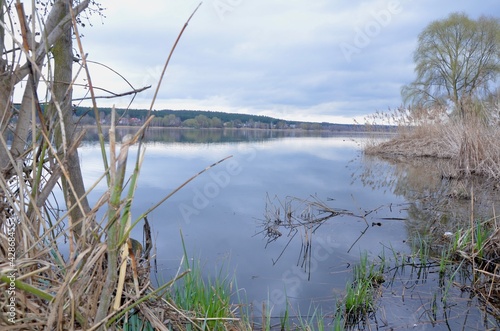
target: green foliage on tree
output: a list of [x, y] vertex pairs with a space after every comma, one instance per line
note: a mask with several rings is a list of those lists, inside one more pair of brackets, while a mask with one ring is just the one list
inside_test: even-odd
[[199, 128], [199, 124], [197, 120], [193, 118], [189, 118], [191, 119], [186, 119], [186, 120], [182, 122], [182, 126], [186, 127], [195, 128]]
[[[215, 111], [179, 110], [159, 110], [154, 112], [155, 117], [151, 122], [151, 126], [158, 127], [176, 127], [199, 128], [235, 128], [268, 129], [287, 129], [324, 130], [344, 132], [347, 131], [360, 131], [364, 130], [364, 126], [345, 124], [321, 123], [290, 121], [282, 120], [266, 116], [246, 114], [230, 113]], [[140, 120], [141, 122], [135, 124], [129, 121], [122, 121], [121, 125], [140, 125], [144, 121], [148, 111], [144, 109], [116, 109], [117, 119], [130, 119], [135, 118]], [[87, 107], [76, 106], [73, 110], [73, 116], [78, 119], [79, 124], [95, 124], [95, 114], [93, 110]], [[111, 108], [99, 108], [101, 123], [108, 125], [110, 124], [110, 118]], [[388, 128], [379, 127], [382, 130], [387, 130]]]
[[223, 123], [222, 122], [219, 118], [215, 117], [212, 117], [210, 120], [210, 127], [217, 128], [221, 128], [223, 127]]
[[500, 20], [496, 18], [483, 16], [475, 20], [462, 13], [452, 13], [448, 18], [430, 23], [419, 36], [417, 48], [414, 53], [416, 79], [408, 85], [404, 86], [401, 91], [404, 101], [414, 106], [427, 107], [440, 107], [452, 110], [452, 114], [458, 115], [461, 119], [465, 118], [469, 109], [475, 107], [466, 107], [476, 103], [487, 96], [500, 72]]

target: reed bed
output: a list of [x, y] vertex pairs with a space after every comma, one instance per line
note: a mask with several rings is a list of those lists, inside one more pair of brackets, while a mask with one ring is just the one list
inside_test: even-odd
[[[495, 194], [500, 186], [500, 128], [495, 120], [484, 116], [486, 110], [494, 113], [499, 110], [484, 108], [488, 105], [471, 105], [466, 117], [461, 119], [445, 116], [443, 110], [429, 110], [421, 109], [413, 114], [404, 109], [398, 109], [390, 119], [398, 128], [398, 132], [387, 140], [378, 144], [368, 144], [363, 151], [368, 155], [376, 155], [388, 160], [407, 160], [417, 168], [420, 160], [433, 160], [436, 171], [440, 172], [441, 184], [449, 186], [442, 188], [443, 192], [450, 192], [441, 198], [436, 195], [430, 204], [431, 210], [442, 205], [452, 206], [454, 201], [470, 201], [469, 216], [465, 215], [465, 223], [452, 217], [456, 210], [450, 210], [441, 218], [432, 213], [430, 219], [421, 219], [421, 223], [432, 225], [426, 238], [422, 238], [417, 255], [419, 263], [438, 265], [441, 272], [451, 278], [451, 282], [476, 295], [484, 305], [485, 310], [491, 315], [500, 319], [500, 226], [494, 203], [497, 199], [484, 195]], [[493, 202], [487, 207], [493, 210], [493, 217], [486, 219], [478, 219], [473, 208], [484, 208], [489, 201]], [[459, 284], [452, 279], [459, 270], [472, 275], [472, 281], [465, 284]], [[426, 181], [426, 173], [418, 176], [407, 176], [409, 181]], [[453, 265], [451, 274], [445, 273], [449, 265]], [[446, 222], [451, 218], [455, 222]]]
[[470, 290], [476, 294], [484, 304], [487, 311], [500, 320], [500, 223], [497, 216], [484, 221], [478, 220], [471, 216], [470, 226], [453, 234], [449, 250], [451, 259], [462, 261], [472, 270], [473, 280], [470, 286]]
[[[443, 232], [437, 231], [440, 235], [423, 238], [415, 238], [413, 246], [414, 256], [400, 259], [399, 266], [409, 265], [418, 266], [418, 273], [425, 269], [432, 270], [439, 273], [441, 283], [445, 280], [450, 284], [470, 293], [472, 298], [476, 297], [479, 301], [481, 308], [491, 316], [500, 319], [500, 223], [497, 215], [484, 220], [476, 218], [471, 212], [469, 224], [451, 231]], [[464, 275], [457, 279], [457, 274]]]
[[479, 118], [472, 117], [465, 120], [450, 119], [445, 121], [418, 123], [413, 122], [408, 125], [401, 126], [398, 133], [389, 140], [379, 144], [368, 144], [363, 152], [372, 155], [379, 155], [387, 157], [406, 157], [410, 158], [425, 157], [449, 159], [453, 166], [448, 173], [442, 175], [449, 177], [460, 177], [474, 175], [484, 176], [494, 179], [500, 179], [500, 146], [498, 142], [500, 138], [500, 127], [494, 124], [490, 124]]
[[[158, 329], [165, 329], [167, 324], [149, 311], [161, 307], [167, 315], [173, 308], [157, 298], [164, 288], [154, 288], [149, 284], [150, 258], [148, 253], [144, 254], [137, 244], [128, 234], [132, 226], [130, 208], [137, 171], [127, 180], [125, 169], [129, 147], [140, 137], [141, 129], [134, 137], [126, 137], [120, 146], [116, 143], [111, 129], [110, 151], [119, 150], [118, 157], [110, 156], [108, 190], [101, 196], [96, 205], [79, 220], [69, 219], [69, 211], [57, 206], [60, 202], [55, 198], [40, 206], [34, 203], [38, 192], [32, 183], [38, 183], [38, 187], [46, 187], [54, 174], [42, 166], [39, 173], [26, 164], [7, 180], [4, 176], [0, 177], [0, 183], [3, 194], [0, 252], [1, 256], [0, 273], [0, 297], [2, 314], [0, 324], [4, 330], [41, 330], [50, 329], [59, 330], [80, 329], [84, 330], [109, 329], [124, 323], [127, 315], [134, 311]], [[78, 222], [85, 230], [85, 234], [76, 235], [74, 231]], [[103, 219], [97, 219], [98, 211], [105, 208]], [[128, 193], [125, 187], [125, 182], [129, 182]], [[58, 194], [54, 188], [52, 194]]]

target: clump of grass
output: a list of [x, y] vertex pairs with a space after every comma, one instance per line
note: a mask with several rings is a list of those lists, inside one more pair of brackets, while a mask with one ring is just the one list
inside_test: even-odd
[[[330, 323], [332, 316], [323, 313], [322, 309], [312, 304], [309, 307], [307, 313], [303, 314], [298, 308], [293, 306], [287, 298], [285, 304], [284, 310], [277, 316], [273, 316], [273, 312], [275, 308], [268, 296], [268, 300], [262, 302], [260, 318], [260, 323], [255, 319], [251, 319], [242, 324], [242, 330], [255, 330], [270, 331], [274, 330], [287, 331], [296, 331], [325, 330], [325, 329], [337, 331], [344, 330], [343, 325], [342, 313], [338, 310], [334, 317], [333, 323]], [[243, 320], [252, 316], [252, 312], [246, 312], [246, 316], [241, 317]], [[278, 322], [273, 323], [274, 320]]]
[[289, 302], [287, 298], [286, 302], [285, 311], [280, 317], [280, 330], [284, 331], [287, 330], [291, 330], [290, 313], [289, 306]]
[[494, 261], [498, 260], [496, 253], [497, 248], [494, 237], [497, 231], [497, 225], [490, 220], [483, 221], [475, 220], [471, 224], [469, 228], [457, 230], [449, 245], [451, 251], [458, 257], [466, 258], [473, 262], [480, 263], [480, 264], [488, 262], [488, 260]]
[[351, 326], [356, 325], [366, 320], [370, 314], [376, 310], [376, 299], [380, 285], [385, 281], [383, 275], [385, 266], [384, 263], [376, 264], [373, 262], [369, 264], [366, 252], [361, 255], [360, 262], [354, 267], [353, 278], [352, 282], [348, 282], [346, 286], [346, 295], [338, 304], [343, 308], [344, 318], [346, 326]]
[[314, 308], [307, 313], [307, 318], [303, 317], [299, 312], [298, 318], [298, 322], [299, 330], [314, 330], [321, 331], [325, 330], [325, 317], [321, 309], [317, 308]]
[[181, 281], [174, 283], [172, 288], [167, 295], [168, 299], [174, 302], [176, 306], [192, 314], [195, 320], [199, 322], [198, 325], [203, 330], [226, 330], [230, 324], [235, 324], [233, 323], [240, 320], [236, 318], [232, 318], [234, 315], [233, 306], [231, 303], [231, 293], [233, 286], [232, 281], [226, 276], [221, 268], [215, 277], [209, 277], [205, 280], [203, 276], [203, 269], [200, 264], [199, 260], [191, 259], [191, 264], [185, 245], [183, 238], [182, 243], [184, 251], [184, 268], [188, 271]]
[[[434, 265], [438, 266], [441, 287], [444, 287], [446, 278], [449, 287], [444, 288], [443, 300], [446, 300], [446, 296], [449, 288], [458, 274], [466, 274], [472, 277], [461, 277], [464, 279], [470, 279], [470, 283], [462, 284], [463, 287], [468, 289], [479, 296], [480, 301], [484, 303], [489, 313], [500, 319], [500, 226], [496, 217], [485, 220], [477, 220], [471, 214], [471, 219], [469, 227], [457, 229], [455, 233], [448, 233], [445, 239], [446, 243], [442, 247], [440, 256], [427, 256], [428, 266]], [[449, 268], [450, 264], [454, 267]]]

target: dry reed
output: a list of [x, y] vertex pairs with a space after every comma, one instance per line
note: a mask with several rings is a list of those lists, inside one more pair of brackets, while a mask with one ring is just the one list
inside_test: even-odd
[[405, 157], [412, 158], [425, 157], [449, 159], [454, 169], [443, 175], [449, 177], [457, 177], [473, 175], [485, 176], [494, 179], [500, 179], [500, 129], [499, 125], [488, 124], [483, 120], [473, 117], [466, 120], [453, 120], [421, 123], [417, 125], [403, 126], [399, 128], [399, 133], [387, 141], [377, 144], [369, 144], [364, 150], [366, 154], [388, 157]]
[[[460, 247], [457, 258], [461, 261], [465, 261], [474, 275], [474, 280], [470, 286], [470, 290], [476, 293], [484, 303], [486, 308], [493, 316], [500, 318], [500, 228], [496, 214], [486, 222], [480, 222], [475, 219], [474, 208], [476, 204], [481, 204], [475, 199], [482, 199], [482, 191], [477, 198], [473, 192], [482, 188], [473, 186], [475, 179], [485, 179], [490, 189], [500, 189], [500, 128], [496, 122], [477, 115], [479, 105], [474, 105], [466, 118], [456, 119], [436, 115], [443, 114], [441, 110], [433, 112], [434, 116], [428, 116], [431, 112], [420, 111], [416, 117], [400, 109], [391, 119], [399, 119], [392, 122], [399, 126], [397, 135], [381, 143], [367, 145], [364, 151], [368, 155], [377, 155], [386, 159], [409, 160], [416, 161], [426, 159], [447, 159], [446, 166], [438, 166], [439, 162], [434, 162], [441, 172], [441, 179], [458, 179], [457, 185], [464, 185], [458, 191], [450, 187], [450, 194], [443, 198], [447, 200], [466, 199], [471, 201], [470, 223], [465, 230], [457, 229], [457, 233], [462, 233], [457, 240], [456, 246]], [[425, 175], [408, 179], [418, 181], [425, 180]], [[442, 240], [441, 234], [450, 229], [440, 229], [436, 232]], [[487, 230], [488, 238], [481, 238]], [[435, 205], [444, 201], [433, 201]], [[461, 225], [446, 224], [447, 227]], [[475, 189], [468, 190], [469, 184]], [[488, 229], [477, 232], [484, 227]]]
[[[121, 329], [131, 315], [138, 316], [156, 330], [181, 330], [189, 323], [193, 329], [200, 329], [197, 318], [176, 308], [174, 304], [162, 298], [166, 290], [178, 279], [186, 275], [187, 271], [161, 286], [153, 288], [150, 283], [150, 246], [142, 252], [135, 241], [129, 237], [131, 229], [150, 212], [153, 208], [133, 220], [130, 210], [141, 165], [143, 134], [153, 116], [150, 116], [134, 136], [128, 137], [120, 144], [116, 142], [113, 125], [110, 131], [109, 152], [105, 148], [102, 127], [98, 124], [104, 172], [95, 184], [71, 204], [61, 198], [67, 193], [58, 184], [63, 178], [67, 183], [67, 190], [75, 193], [68, 166], [68, 158], [76, 151], [85, 132], [71, 132], [72, 136], [66, 136], [64, 115], [58, 105], [61, 100], [53, 100], [59, 111], [50, 119], [55, 125], [43, 125], [46, 119], [36, 99], [31, 112], [22, 112], [27, 116], [32, 116], [31, 140], [26, 142], [25, 150], [18, 154], [11, 149], [6, 137], [16, 130], [17, 123], [9, 118], [0, 118], [0, 145], [7, 153], [6, 168], [1, 169], [0, 182], [0, 329], [5, 330], [102, 330]], [[81, 202], [91, 193], [97, 182], [107, 181], [107, 190], [88, 211]], [[127, 177], [126, 168], [129, 147], [136, 143], [140, 144], [137, 161], [131, 175]], [[80, 62], [85, 73], [97, 118], [99, 114], [90, 73], [84, 55]], [[76, 14], [71, 7], [69, 15], [80, 54], [85, 54], [78, 31]], [[63, 135], [62, 146], [54, 146], [53, 136]], [[72, 208], [79, 208], [83, 217], [76, 219], [71, 215]], [[187, 180], [181, 187], [214, 165], [213, 164]], [[35, 72], [44, 72], [34, 63], [30, 63]], [[178, 37], [178, 41], [192, 16], [191, 15]], [[47, 88], [52, 96], [51, 84], [47, 81]], [[166, 67], [174, 49], [175, 44], [166, 62]], [[35, 115], [42, 124], [36, 124]], [[171, 196], [170, 194], [155, 207]]]

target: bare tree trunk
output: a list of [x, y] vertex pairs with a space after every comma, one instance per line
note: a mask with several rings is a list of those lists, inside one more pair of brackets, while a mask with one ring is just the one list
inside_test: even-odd
[[[85, 189], [80, 164], [79, 157], [76, 149], [69, 146], [74, 141], [77, 134], [77, 128], [73, 120], [72, 99], [72, 88], [71, 84], [72, 78], [73, 54], [72, 47], [72, 30], [68, 29], [57, 41], [52, 49], [52, 53], [54, 57], [54, 79], [52, 101], [49, 106], [51, 118], [57, 118], [56, 131], [56, 144], [60, 153], [63, 153], [64, 165], [68, 173], [68, 177], [62, 176], [62, 183], [67, 207], [70, 211], [69, 215], [73, 229], [76, 238], [85, 237], [86, 231], [86, 214], [91, 210], [87, 199], [85, 196]], [[69, 12], [69, 0], [58, 0], [65, 3], [65, 10], [61, 13], [62, 17], [66, 16]], [[57, 108], [56, 103], [58, 104], [60, 111]]]
[[[0, 133], [5, 141], [7, 140], [8, 126], [11, 119], [11, 101], [12, 89], [11, 78], [12, 76], [8, 68], [8, 62], [3, 57], [5, 50], [5, 33], [4, 28], [0, 25], [0, 54], [3, 54], [0, 58]], [[0, 143], [0, 173], [7, 165], [9, 160], [8, 155], [8, 149], [4, 144]], [[4, 0], [0, 0], [0, 20], [4, 23], [5, 12], [4, 8], [5, 4]]]
[[28, 141], [27, 141], [32, 121], [36, 121], [36, 114], [35, 116], [33, 106], [39, 101], [35, 97], [34, 92], [38, 85], [38, 74], [33, 77], [31, 73], [28, 77], [28, 81], [25, 88], [19, 112], [12, 144], [10, 151], [13, 158], [16, 159], [23, 154], [26, 148]]
[[[39, 67], [43, 64], [47, 52], [63, 33], [71, 30], [71, 15], [68, 8], [69, 4], [68, 0], [58, 0], [54, 4], [46, 20], [43, 25], [44, 29], [40, 34], [42, 37], [39, 45], [30, 45], [32, 54], [34, 53], [35, 65], [27, 61], [22, 67], [13, 61], [17, 61], [18, 56], [16, 53], [20, 50], [6, 50], [5, 30], [0, 25], [0, 50], [2, 55], [0, 61], [0, 134], [6, 139], [8, 131], [7, 127], [11, 118], [12, 110], [11, 97], [16, 85], [27, 76], [37, 71], [32, 69], [34, 65]], [[30, 124], [32, 120], [32, 103], [30, 98], [33, 98], [32, 85], [38, 86], [38, 77], [34, 77], [34, 79], [29, 81], [24, 91], [23, 102], [24, 106], [19, 111], [19, 115], [22, 119], [16, 125], [16, 133], [12, 145], [12, 150], [15, 157], [23, 154], [29, 129]], [[5, 145], [0, 143], [0, 171], [5, 171], [9, 164], [9, 152]], [[5, 21], [5, 15], [12, 10], [6, 6], [5, 0], [0, 0], [0, 20]], [[84, 0], [74, 7], [75, 14], [78, 15], [89, 6], [89, 0]], [[12, 63], [3, 58], [5, 52], [12, 51]], [[35, 32], [27, 31], [28, 35], [32, 35]]]
[[[5, 67], [2, 62], [1, 66], [0, 81], [0, 135], [2, 135], [4, 141], [7, 141], [8, 127], [12, 115], [11, 108], [11, 85], [10, 80], [8, 76], [4, 76], [5, 72]], [[8, 165], [9, 161], [8, 155], [9, 151], [6, 146], [2, 143], [0, 143], [0, 173]]]

